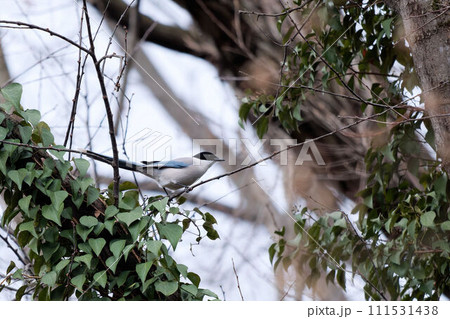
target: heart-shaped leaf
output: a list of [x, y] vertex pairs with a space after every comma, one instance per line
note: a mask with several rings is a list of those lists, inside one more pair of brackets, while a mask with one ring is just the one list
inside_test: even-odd
[[90, 238], [88, 241], [89, 245], [93, 250], [96, 255], [99, 256], [102, 250], [106, 243], [106, 240], [102, 238], [95, 238], [97, 239]]

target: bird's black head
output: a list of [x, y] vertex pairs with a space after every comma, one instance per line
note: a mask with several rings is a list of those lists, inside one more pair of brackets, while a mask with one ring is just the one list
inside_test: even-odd
[[215, 155], [213, 153], [204, 151], [205, 152], [201, 152], [193, 156], [195, 158], [197, 158], [201, 160], [214, 161], [224, 161], [224, 159], [221, 159], [219, 158]]

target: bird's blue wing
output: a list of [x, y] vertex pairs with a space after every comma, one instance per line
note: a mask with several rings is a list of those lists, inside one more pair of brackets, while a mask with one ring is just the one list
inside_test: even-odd
[[154, 164], [154, 167], [158, 169], [169, 168], [182, 168], [190, 166], [190, 164], [179, 161], [176, 161], [172, 160], [170, 161], [162, 161]]

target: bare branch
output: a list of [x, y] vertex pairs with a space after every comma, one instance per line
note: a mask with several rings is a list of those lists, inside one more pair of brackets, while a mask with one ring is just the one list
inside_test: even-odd
[[30, 263], [30, 261], [26, 255], [24, 256], [23, 256], [20, 254], [18, 249], [13, 247], [11, 243], [9, 241], [7, 236], [4, 236], [0, 234], [0, 238], [5, 242], [8, 247], [16, 256], [24, 266], [29, 265]]
[[244, 299], [240, 286], [239, 279], [235, 266], [233, 258], [232, 257], [232, 261], [233, 271], [235, 275], [237, 283], [237, 287], [242, 301], [244, 301]]
[[249, 11], [239, 10], [239, 14], [254, 15], [258, 16], [258, 17], [262, 16], [267, 17], [280, 17], [295, 11], [300, 10], [311, 2], [312, 2], [312, 0], [308, 0], [310, 1], [307, 1], [301, 5], [284, 11], [280, 13], [265, 13], [261, 12]]
[[[42, 31], [47, 33], [51, 35], [49, 36], [54, 36], [63, 40], [85, 52], [90, 55], [91, 55], [91, 51], [88, 49], [79, 44], [60, 34], [53, 31], [48, 28], [45, 28], [32, 24], [19, 21], [0, 20], [0, 24], [14, 25], [21, 26], [27, 29], [34, 29]], [[0, 25], [0, 28], [5, 27]]]
[[[151, 34], [147, 34], [145, 40], [165, 47], [177, 51], [190, 54], [198, 57], [205, 58], [211, 56], [211, 52], [204, 51], [201, 45], [198, 45], [199, 40], [190, 32], [177, 27], [167, 26], [158, 23], [154, 30]], [[104, 10], [108, 17], [116, 21], [120, 21], [120, 25], [129, 27], [128, 26], [129, 17], [130, 13], [127, 8], [130, 5], [120, 0], [89, 0], [90, 3], [101, 11]], [[143, 14], [139, 14], [138, 37], [144, 39], [143, 37], [151, 26], [155, 24], [154, 20]]]
[[105, 106], [109, 129], [112, 150], [113, 156], [113, 161], [112, 165], [114, 174], [114, 179], [113, 194], [116, 208], [118, 207], [119, 197], [119, 181], [120, 179], [118, 161], [118, 150], [115, 135], [113, 115], [112, 113], [104, 80], [100, 65], [95, 54], [95, 49], [94, 40], [90, 23], [90, 18], [88, 13], [86, 0], [83, 0], [83, 10], [85, 13], [88, 36], [90, 44], [90, 55], [93, 60], [102, 94], [103, 101]]

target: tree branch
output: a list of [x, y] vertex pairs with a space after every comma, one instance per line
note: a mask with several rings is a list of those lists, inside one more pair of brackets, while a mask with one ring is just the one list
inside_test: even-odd
[[[42, 31], [48, 33], [52, 36], [54, 36], [63, 40], [85, 52], [89, 54], [90, 56], [91, 52], [90, 50], [75, 42], [66, 37], [47, 28], [45, 28], [32, 24], [19, 21], [0, 20], [0, 24], [4, 24], [15, 25], [23, 27], [27, 29], [34, 29]], [[0, 28], [2, 27], [1, 25]]]
[[[156, 26], [150, 35], [146, 32], [151, 26], [155, 24], [154, 20], [140, 13], [139, 14], [139, 24], [137, 27], [137, 31], [138, 37], [173, 50], [193, 55], [198, 57], [205, 58], [209, 57], [212, 53], [203, 50], [201, 45], [198, 45], [199, 39], [194, 36], [191, 32], [175, 27], [158, 24]], [[115, 21], [120, 21], [120, 25], [128, 27], [128, 21], [130, 21], [130, 13], [128, 10], [128, 4], [120, 0], [88, 0], [92, 5], [101, 11], [105, 11], [108, 17]]]
[[112, 163], [114, 178], [113, 194], [114, 198], [115, 206], [118, 207], [119, 201], [119, 181], [120, 179], [118, 161], [118, 150], [115, 135], [113, 115], [112, 113], [104, 80], [100, 65], [97, 58], [95, 54], [95, 49], [94, 40], [90, 23], [90, 18], [88, 13], [86, 0], [83, 0], [83, 10], [85, 13], [88, 36], [90, 44], [90, 48], [89, 52], [94, 64], [102, 94], [103, 101], [105, 106], [108, 123], [111, 144], [113, 156], [113, 161]]

